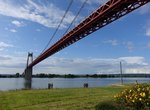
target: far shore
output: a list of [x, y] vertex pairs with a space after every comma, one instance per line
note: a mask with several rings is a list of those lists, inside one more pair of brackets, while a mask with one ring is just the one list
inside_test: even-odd
[[[138, 74], [132, 73], [116, 74], [81, 74], [83, 75], [75, 74], [51, 74], [42, 73], [33, 75], [32, 74], [32, 78], [117, 78], [122, 77], [126, 78], [124, 77], [131, 78], [129, 77], [134, 78], [135, 76], [135, 78], [139, 77], [140, 78], [150, 78], [150, 72], [149, 74], [143, 73], [136, 73]], [[20, 78], [25, 77], [21, 74], [18, 73], [14, 74], [0, 74], [0, 78]]]

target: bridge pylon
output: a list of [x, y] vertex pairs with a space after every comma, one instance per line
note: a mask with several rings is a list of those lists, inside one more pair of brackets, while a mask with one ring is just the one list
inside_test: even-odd
[[[27, 62], [25, 71], [24, 72], [24, 76], [26, 80], [31, 80], [32, 78], [32, 71], [33, 71], [32, 67], [28, 67], [30, 66], [28, 65], [33, 62], [33, 53], [28, 52]], [[31, 63], [29, 63], [29, 62], [30, 62]]]

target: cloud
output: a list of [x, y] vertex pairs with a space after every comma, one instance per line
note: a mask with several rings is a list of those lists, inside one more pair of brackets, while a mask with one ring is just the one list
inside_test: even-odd
[[[60, 58], [51, 58], [46, 61], [42, 63], [34, 69], [36, 70], [34, 71], [38, 71], [50, 73], [65, 74], [92, 74], [97, 73], [100, 71], [98, 70], [102, 70], [109, 69], [106, 67], [110, 67], [110, 69], [109, 70], [114, 67], [114, 66], [108, 63], [108, 61], [104, 62], [103, 59], [82, 59], [76, 58], [76, 59]], [[109, 71], [104, 71], [107, 72]]]
[[149, 75], [150, 71], [150, 66], [143, 66], [145, 67], [140, 66], [142, 67], [129, 68], [128, 68], [125, 70], [123, 71], [126, 73], [136, 73], [134, 74], [141, 73], [148, 73]]
[[134, 65], [134, 64], [139, 65], [149, 65], [145, 62], [145, 58], [144, 57], [140, 57], [136, 56], [137, 57], [120, 57], [119, 60], [131, 65], [131, 64]]
[[116, 40], [107, 40], [109, 41], [104, 41], [104, 43], [107, 43], [113, 45], [111, 46], [115, 46], [118, 45], [118, 41]]
[[[114, 59], [105, 59], [87, 58], [77, 58], [73, 59], [65, 58], [61, 58], [53, 57], [48, 59], [40, 64], [36, 66], [35, 71], [36, 72], [54, 73], [55, 74], [92, 74], [99, 73], [97, 74], [104, 73], [108, 74], [113, 73], [119, 73], [120, 71], [119, 65], [120, 61], [122, 61], [124, 72], [137, 73], [144, 73], [144, 72], [148, 73], [148, 72], [150, 73], [150, 65], [146, 62], [144, 57], [134, 56], [136, 57], [122, 57]], [[139, 70], [140, 68], [140, 72]]]
[[[62, 18], [62, 17], [65, 12], [64, 10], [60, 9], [53, 4], [47, 2], [47, 4], [40, 4], [43, 2], [37, 1], [35, 2], [31, 0], [28, 0], [24, 3], [18, 3], [22, 1], [20, 1], [16, 3], [13, 3], [13, 1], [5, 0], [1, 0], [0, 3], [0, 14], [6, 16], [22, 19], [27, 20], [38, 23], [44, 26], [52, 28], [56, 28], [57, 27], [59, 23]], [[67, 27], [65, 26], [70, 23], [74, 17], [74, 15], [70, 12], [69, 12], [64, 20], [63, 24], [61, 26], [61, 28]], [[19, 22], [18, 22], [13, 23], [19, 26]]]
[[0, 55], [0, 63], [1, 61], [0, 66], [0, 71], [1, 69], [0, 74], [14, 74], [18, 72], [21, 73], [24, 71], [26, 64], [26, 58], [20, 56], [16, 56], [4, 55]]
[[[87, 3], [91, 5], [96, 4], [103, 4], [107, 2], [109, 0], [87, 0]], [[81, 0], [79, 1], [84, 2], [86, 0]]]
[[25, 67], [26, 59], [26, 58], [20, 56], [16, 56], [4, 55], [0, 55], [0, 60], [1, 64], [0, 62], [0, 68], [4, 67], [3, 68], [5, 67], [6, 69], [7, 67], [6, 72], [7, 72], [7, 69], [13, 69], [11, 68], [16, 69], [16, 72], [18, 68], [24, 69], [22, 68]]
[[6, 48], [13, 47], [13, 45], [2, 42], [0, 42], [0, 49], [1, 51], [5, 49]]
[[123, 43], [129, 51], [130, 52], [132, 52], [134, 48], [134, 46], [133, 42], [129, 41], [127, 42], [125, 42]]
[[16, 33], [18, 31], [15, 29], [10, 29], [10, 32]]
[[[122, 57], [113, 59], [109, 58], [111, 59], [89, 58], [64, 58], [52, 57], [45, 60], [39, 64], [34, 67], [34, 74], [41, 73], [45, 72], [43, 73], [62, 74], [99, 74], [103, 73], [107, 74], [114, 73], [119, 73], [120, 71], [119, 63], [122, 61], [123, 69], [124, 73], [150, 73], [150, 66], [146, 61], [144, 57], [136, 56], [134, 57]], [[16, 56], [4, 55], [0, 55], [0, 69], [1, 69], [0, 73], [4, 73], [9, 74], [13, 72], [15, 74], [16, 72], [20, 72], [21, 74], [24, 70], [26, 65], [26, 58], [22, 56]]]
[[108, 0], [79, 0], [82, 4], [83, 3], [86, 1], [86, 4], [84, 12], [84, 16], [89, 16], [89, 14], [93, 13], [96, 9], [97, 11], [97, 7], [98, 8], [102, 5], [106, 3]]
[[24, 26], [23, 22], [22, 22], [15, 20], [11, 22], [13, 24], [18, 27], [20, 27]]
[[12, 58], [5, 56], [0, 56], [0, 61], [2, 62], [3, 61], [10, 60]]
[[124, 42], [122, 42], [122, 43], [117, 40], [113, 39], [115, 40], [107, 40], [102, 43], [113, 45], [111, 46], [116, 46], [120, 44], [121, 45], [125, 46], [129, 51], [130, 52], [132, 52], [134, 49], [134, 43], [130, 41]]

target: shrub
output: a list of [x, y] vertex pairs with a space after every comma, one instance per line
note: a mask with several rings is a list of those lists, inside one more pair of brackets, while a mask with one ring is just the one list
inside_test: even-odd
[[114, 96], [115, 100], [116, 103], [119, 104], [129, 107], [132, 107], [136, 109], [148, 109], [146, 108], [150, 109], [150, 84], [136, 84], [129, 88], [124, 90], [124, 91]]
[[129, 110], [129, 109], [121, 105], [118, 105], [111, 101], [104, 101], [106, 102], [101, 102], [95, 106], [95, 110]]
[[95, 106], [96, 110], [117, 110], [117, 108], [110, 102], [102, 102], [97, 105], [96, 104], [96, 108]]

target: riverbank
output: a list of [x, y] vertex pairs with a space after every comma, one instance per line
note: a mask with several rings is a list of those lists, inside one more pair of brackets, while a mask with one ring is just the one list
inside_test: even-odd
[[[77, 74], [53, 74], [39, 73], [41, 74], [36, 74], [32, 75], [32, 78], [120, 78], [120, 73], [116, 74], [81, 74], [83, 75], [79, 74], [81, 75]], [[143, 73], [139, 73], [137, 74], [133, 73], [135, 74], [131, 73], [133, 74], [129, 73], [125, 73], [121, 75], [123, 76], [121, 77], [128, 78], [150, 78], [150, 72], [149, 74]], [[14, 74], [0, 74], [0, 78], [23, 78], [24, 76], [18, 73]]]
[[89, 88], [82, 88], [64, 89], [60, 89], [40, 90], [22, 90], [12, 91], [0, 92], [0, 110], [43, 110], [94, 110], [96, 105], [101, 102], [108, 101], [108, 102], [113, 100], [113, 96], [118, 93], [125, 88], [127, 87], [125, 86], [109, 86], [109, 87]]

